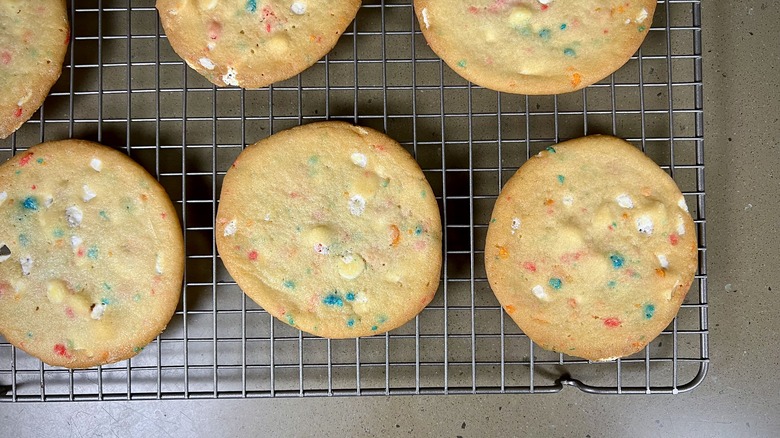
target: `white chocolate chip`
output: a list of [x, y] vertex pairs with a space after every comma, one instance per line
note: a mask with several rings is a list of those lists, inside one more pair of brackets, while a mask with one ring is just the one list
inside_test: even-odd
[[428, 12], [427, 8], [423, 8], [422, 11], [422, 15], [424, 24], [426, 29], [428, 29], [430, 28], [430, 24], [429, 19]]
[[569, 207], [573, 205], [573, 201], [574, 201], [573, 197], [571, 195], [567, 195], [562, 198], [562, 202], [565, 206]]
[[620, 207], [630, 209], [634, 207], [634, 204], [632, 199], [629, 195], [625, 194], [621, 194], [616, 197], [617, 202]]
[[237, 230], [237, 227], [236, 220], [231, 220], [233, 221], [228, 222], [224, 229], [224, 236], [231, 236], [235, 234]]
[[538, 0], [539, 2], [540, 3], [546, 5], [550, 4], [553, 1], [551, 0]]
[[515, 234], [518, 229], [519, 229], [521, 225], [521, 221], [520, 218], [516, 218], [518, 217], [512, 219], [511, 230], [512, 230], [511, 233], [514, 234]]
[[545, 291], [543, 287], [541, 285], [537, 285], [532, 288], [533, 295], [534, 294], [538, 299], [543, 300], [547, 300], [548, 296]]
[[100, 172], [101, 172], [102, 168], [102, 161], [96, 158], [92, 158], [90, 162], [90, 167], [94, 169], [95, 171]]
[[51, 204], [52, 206], [54, 200], [52, 196], [48, 195], [44, 200], [44, 206], [47, 208], [51, 207]]
[[85, 202], [89, 202], [92, 199], [96, 197], [96, 193], [93, 191], [85, 184], [84, 186], [83, 184], [83, 193], [84, 191], [83, 199]]
[[32, 96], [32, 90], [30, 90], [17, 102], [17, 106], [22, 107]]
[[647, 19], [648, 15], [648, 11], [644, 8], [642, 8], [638, 15], [636, 19], [637, 22], [643, 22]]
[[361, 216], [365, 210], [366, 202], [364, 198], [360, 195], [354, 195], [350, 198], [349, 205], [349, 209], [351, 214], [355, 216]]
[[264, 221], [268, 222], [271, 221], [271, 214], [269, 213], [267, 213], [264, 218]]
[[23, 275], [25, 276], [29, 276], [31, 272], [31, 269], [33, 265], [33, 260], [30, 256], [26, 256], [21, 258], [20, 259], [20, 263]]
[[665, 269], [669, 267], [669, 263], [667, 258], [666, 256], [662, 254], [658, 254], [657, 257], [661, 267]]
[[205, 68], [209, 70], [213, 70], [215, 68], [215, 64], [208, 58], [207, 57], [203, 57], [199, 59], [199, 63]]
[[364, 154], [357, 152], [355, 152], [351, 154], [351, 161], [356, 165], [364, 169], [367, 165], [367, 158]]
[[216, 47], [216, 43], [212, 41], [209, 41], [207, 44], [207, 48], [210, 52], [212, 50]]
[[159, 254], [156, 256], [156, 260], [155, 269], [157, 275], [162, 275], [163, 273], [162, 263], [162, 259], [160, 255]]
[[352, 280], [361, 275], [365, 268], [365, 260], [360, 255], [354, 254], [347, 254], [342, 256], [339, 262], [338, 270], [341, 277], [348, 280]]
[[627, 25], [631, 23], [631, 19], [629, 18], [627, 18], [624, 23]]
[[0, 192], [0, 205], [1, 205], [6, 201], [7, 197], [8, 197], [7, 192], [3, 191], [4, 192]]
[[301, 1], [296, 1], [292, 3], [291, 8], [290, 8], [293, 13], [297, 15], [303, 15], [306, 11], [306, 7], [307, 9], [306, 3]]
[[237, 86], [239, 85], [239, 81], [237, 79], [237, 71], [232, 67], [228, 67], [228, 70], [226, 74], [222, 76], [222, 79], [225, 84], [233, 86]]
[[104, 313], [107, 306], [102, 303], [98, 303], [94, 305], [90, 314], [91, 319], [96, 320], [100, 320], [102, 317]]
[[678, 206], [686, 212], [689, 212], [689, 210], [686, 202], [684, 197], [681, 197], [678, 201]]
[[682, 217], [678, 215], [677, 226], [677, 233], [681, 236], [685, 234], [686, 230], [684, 221]]
[[83, 242], [83, 239], [82, 239], [78, 236], [75, 235], [71, 237], [71, 244], [73, 249], [75, 249], [79, 247]]
[[66, 209], [65, 212], [66, 219], [70, 227], [76, 227], [80, 225], [83, 219], [83, 213], [79, 208], [75, 206], [71, 206]]
[[637, 230], [641, 233], [649, 235], [653, 233], [654, 225], [652, 220], [648, 215], [644, 215], [637, 218], [636, 221]]

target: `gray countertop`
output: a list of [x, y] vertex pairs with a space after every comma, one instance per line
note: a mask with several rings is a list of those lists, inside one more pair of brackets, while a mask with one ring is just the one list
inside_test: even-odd
[[778, 339], [780, 235], [778, 231], [780, 174], [780, 3], [770, 0], [703, 1], [705, 127], [710, 337], [710, 371], [702, 385], [689, 393], [671, 396], [601, 396], [585, 394], [572, 388], [550, 395], [418, 396], [287, 399], [213, 400], [0, 404], [0, 436], [177, 436], [292, 435], [349, 436], [358, 435], [525, 436], [540, 432], [550, 436], [780, 436], [780, 385], [775, 377], [780, 361]]

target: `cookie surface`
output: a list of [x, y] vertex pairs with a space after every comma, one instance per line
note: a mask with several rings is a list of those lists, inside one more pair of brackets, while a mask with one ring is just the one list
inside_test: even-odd
[[416, 315], [432, 300], [439, 283], [441, 264], [442, 234], [438, 206], [432, 190], [414, 159], [395, 141], [376, 131], [340, 122], [322, 122], [286, 130], [254, 144], [243, 151], [225, 177], [215, 231], [219, 253], [227, 269], [245, 293], [276, 318], [299, 329], [322, 337], [349, 338], [383, 333], [404, 324]]
[[182, 234], [177, 215], [167, 194], [154, 178], [127, 156], [110, 148], [86, 141], [67, 140], [41, 144], [18, 154], [0, 166], [0, 321], [0, 333], [16, 346], [52, 365], [81, 368], [115, 362], [134, 356], [165, 328], [178, 304], [183, 276], [184, 251]]
[[565, 93], [581, 89], [608, 76], [626, 63], [639, 47], [649, 31], [657, 0], [515, 0], [415, 0], [414, 5], [420, 27], [430, 47], [457, 73], [469, 81], [487, 88], [508, 93], [537, 95]]
[[70, 37], [65, 0], [48, 0], [33, 2], [21, 0], [3, 0], [0, 4], [0, 83], [4, 91], [0, 97], [0, 138], [6, 138], [15, 131], [37, 111], [48, 94], [51, 88], [60, 76]]
[[239, 86], [245, 88], [258, 88], [295, 76], [317, 62], [335, 46], [340, 36], [355, 17], [361, 4], [361, 0], [342, 0], [335, 2], [320, 0], [272, 0], [263, 2], [252, 0], [157, 0], [157, 7], [165, 32], [172, 47], [190, 66], [217, 86]]
[[682, 194], [672, 179], [647, 156], [627, 142], [610, 136], [590, 136], [555, 145], [526, 162], [506, 184], [496, 202], [486, 239], [485, 260], [489, 283], [504, 309], [530, 338], [544, 348], [592, 360], [605, 360], [629, 355], [640, 350], [657, 336], [674, 318], [693, 280], [697, 265], [696, 231]]

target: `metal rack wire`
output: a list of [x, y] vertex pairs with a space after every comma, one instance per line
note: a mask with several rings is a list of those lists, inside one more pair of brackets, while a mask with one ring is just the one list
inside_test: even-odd
[[[410, 0], [367, 0], [333, 52], [300, 76], [260, 90], [217, 89], [186, 66], [165, 41], [152, 0], [78, 0], [71, 5], [72, 42], [62, 77], [38, 114], [0, 146], [0, 160], [42, 141], [73, 137], [94, 140], [123, 150], [158, 177], [176, 204], [185, 229], [187, 262], [182, 302], [166, 331], [134, 359], [93, 369], [71, 371], [45, 365], [0, 339], [0, 401], [25, 401], [491, 393], [554, 393], [569, 385], [591, 393], [676, 393], [691, 390], [703, 380], [708, 366], [708, 318], [704, 203], [702, 62], [700, 0], [660, 0], [650, 34], [636, 57], [611, 77], [580, 92], [556, 96], [532, 97], [501, 94], [469, 84], [456, 75], [429, 50], [415, 20]], [[377, 128], [398, 140], [415, 155], [438, 196], [445, 228], [443, 281], [434, 302], [409, 324], [382, 336], [352, 340], [326, 340], [307, 335], [278, 322], [244, 296], [223, 267], [214, 247], [213, 225], [222, 178], [243, 147], [287, 127], [325, 119], [348, 121]], [[683, 191], [698, 228], [700, 269], [677, 319], [641, 353], [612, 363], [593, 363], [537, 348], [505, 315], [488, 287], [482, 262], [485, 234], [492, 207], [502, 185], [529, 156], [555, 142], [591, 133], [611, 133], [632, 141], [671, 174]]]

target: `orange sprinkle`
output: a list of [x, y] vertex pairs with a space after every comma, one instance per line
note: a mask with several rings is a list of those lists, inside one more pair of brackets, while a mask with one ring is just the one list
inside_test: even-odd
[[623, 219], [629, 219], [629, 215], [627, 213], [623, 213], [622, 216]]
[[515, 313], [517, 309], [516, 308], [515, 306], [511, 305], [507, 305], [504, 307], [507, 313], [510, 314], [510, 315]]
[[544, 205], [548, 206], [554, 204], [555, 201], [551, 199], [547, 199], [544, 203]]
[[568, 299], [568, 302], [567, 302], [570, 307], [575, 308], [577, 307], [577, 303], [575, 299], [573, 298]]
[[652, 189], [649, 187], [643, 187], [641, 191], [642, 195], [646, 196], [647, 197], [651, 196], [652, 192]]
[[665, 277], [665, 270], [661, 268], [657, 268], [655, 271], [658, 276], [662, 278]]
[[507, 259], [509, 256], [509, 252], [506, 248], [502, 246], [496, 245], [496, 246], [498, 249], [498, 253], [499, 257], [503, 259]]
[[582, 77], [580, 73], [576, 72], [572, 74], [571, 82], [572, 86], [576, 88], [580, 85], [582, 81]]
[[400, 231], [397, 226], [393, 224], [394, 225], [390, 225], [390, 233], [392, 241], [391, 244], [394, 247], [398, 246], [398, 245], [400, 241]]

